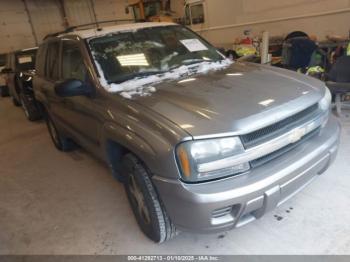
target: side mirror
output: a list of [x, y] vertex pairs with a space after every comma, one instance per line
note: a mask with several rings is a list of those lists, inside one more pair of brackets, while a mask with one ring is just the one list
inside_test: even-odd
[[57, 83], [54, 88], [57, 96], [64, 97], [82, 96], [86, 96], [91, 95], [91, 88], [80, 80], [74, 79], [69, 79], [62, 82]]
[[12, 69], [10, 68], [3, 68], [1, 71], [1, 73], [5, 74], [13, 72], [12, 71]]

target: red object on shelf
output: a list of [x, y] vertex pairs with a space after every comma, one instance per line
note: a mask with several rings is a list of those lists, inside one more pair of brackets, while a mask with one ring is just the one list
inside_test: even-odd
[[241, 40], [241, 44], [252, 45], [253, 44], [253, 40], [251, 38], [247, 37], [247, 38]]

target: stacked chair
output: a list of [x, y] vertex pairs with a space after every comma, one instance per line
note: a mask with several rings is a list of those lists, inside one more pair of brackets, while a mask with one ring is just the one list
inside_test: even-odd
[[330, 90], [333, 96], [335, 103], [336, 110], [339, 116], [341, 114], [342, 108], [350, 108], [350, 103], [345, 101], [348, 100], [349, 102], [350, 94], [350, 56], [343, 56], [338, 58], [331, 70], [328, 76], [328, 80], [326, 84]]

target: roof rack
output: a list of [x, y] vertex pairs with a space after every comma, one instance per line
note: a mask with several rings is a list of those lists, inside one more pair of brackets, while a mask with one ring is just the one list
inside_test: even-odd
[[43, 39], [44, 40], [50, 37], [55, 37], [60, 35], [63, 34], [75, 31], [77, 29], [85, 27], [90, 27], [85, 29], [90, 29], [94, 27], [98, 28], [96, 29], [101, 29], [100, 26], [100, 24], [110, 23], [127, 22], [140, 22], [132, 19], [118, 19], [114, 20], [111, 20], [101, 21], [90, 23], [73, 26], [71, 26], [62, 31], [57, 32], [46, 35]]

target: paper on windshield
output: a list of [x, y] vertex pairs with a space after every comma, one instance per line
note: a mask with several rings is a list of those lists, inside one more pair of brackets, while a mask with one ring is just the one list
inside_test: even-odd
[[21, 64], [28, 63], [32, 62], [32, 57], [30, 56], [22, 56], [18, 58], [18, 63]]
[[197, 39], [186, 39], [184, 40], [180, 40], [181, 43], [191, 52], [204, 51], [209, 49], [199, 40]]

